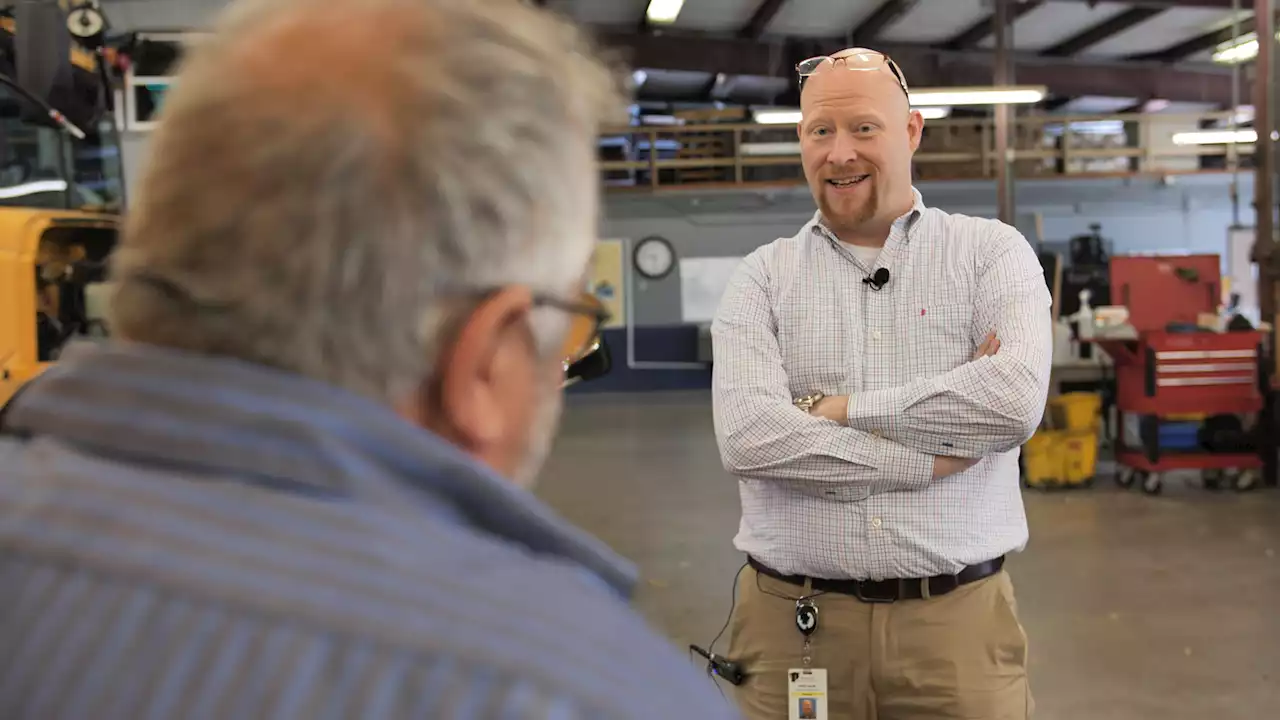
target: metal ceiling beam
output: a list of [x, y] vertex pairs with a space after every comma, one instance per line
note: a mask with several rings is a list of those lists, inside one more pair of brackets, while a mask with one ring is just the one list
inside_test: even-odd
[[[1232, 6], [1232, 0], [1130, 0], [1126, 4], [1136, 7], [1171, 9], [1215, 9], [1230, 10]], [[1048, 2], [1086, 4], [1095, 5], [1099, 0], [1048, 0]]]
[[[795, 61], [800, 58], [845, 47], [846, 38], [836, 38], [767, 42], [686, 33], [653, 35], [601, 30], [597, 36], [606, 47], [616, 50], [631, 67], [770, 77], [793, 78]], [[1082, 58], [1069, 60], [1014, 54], [1015, 76], [1019, 84], [1046, 85], [1052, 94], [1068, 96], [1096, 95], [1143, 98], [1156, 97], [1176, 101], [1215, 103], [1225, 106], [1231, 103], [1231, 75], [1229, 69], [1188, 69]], [[892, 54], [914, 86], [989, 85], [993, 80], [993, 53], [983, 50], [952, 52], [921, 46], [887, 44], [879, 47]]]
[[901, 18], [918, 4], [918, 0], [885, 0], [878, 8], [855, 28], [851, 31], [851, 37], [855, 45], [874, 42], [881, 32]]
[[738, 34], [739, 38], [752, 39], [760, 38], [774, 18], [786, 3], [788, 0], [760, 0], [759, 4], [749, 20], [741, 29]]
[[1166, 11], [1167, 8], [1153, 7], [1134, 7], [1085, 29], [1045, 50], [1041, 54], [1053, 57], [1067, 57], [1076, 55], [1088, 48], [1155, 17]]
[[[1214, 49], [1219, 45], [1237, 37], [1235, 29], [1229, 25], [1221, 29], [1193, 37], [1160, 50], [1129, 56], [1129, 60], [1174, 63], [1201, 52]], [[1243, 35], [1255, 31], [1255, 18], [1251, 17], [1239, 22], [1239, 34]]]
[[[1047, 86], [1053, 94], [1078, 97], [1088, 95], [1143, 98], [1153, 97], [1182, 102], [1198, 102], [1227, 106], [1231, 103], [1231, 77], [1229, 73], [1131, 65], [1109, 65], [1093, 66], [1083, 63], [1069, 65], [1038, 65], [1022, 60], [1017, 62], [1017, 83]], [[986, 66], [953, 67], [947, 77], [957, 84], [979, 84], [985, 79], [990, 83], [990, 69]]]
[[[997, 25], [995, 14], [991, 14], [977, 21], [969, 27], [944, 43], [943, 48], [950, 50], [965, 50], [975, 47], [984, 39], [993, 33]], [[1044, 0], [1029, 0], [1010, 6], [1006, 16], [1006, 24], [1012, 24], [1025, 14], [1034, 10], [1043, 4]]]

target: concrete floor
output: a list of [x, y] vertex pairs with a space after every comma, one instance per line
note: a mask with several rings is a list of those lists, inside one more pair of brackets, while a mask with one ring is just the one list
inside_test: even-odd
[[[1121, 491], [1105, 477], [1093, 490], [1025, 494], [1032, 534], [1028, 549], [1010, 564], [1031, 646], [1033, 691], [1038, 705], [1037, 720], [1259, 720], [1280, 715], [1280, 492], [1210, 494], [1187, 482], [1170, 481], [1159, 498]], [[644, 575], [636, 606], [678, 645], [709, 643], [726, 620], [733, 576], [744, 559], [731, 547], [740, 512], [735, 482], [721, 468], [713, 435], [708, 392], [672, 394], [573, 396], [566, 409], [562, 433], [539, 487], [539, 494], [564, 514], [639, 564]]]

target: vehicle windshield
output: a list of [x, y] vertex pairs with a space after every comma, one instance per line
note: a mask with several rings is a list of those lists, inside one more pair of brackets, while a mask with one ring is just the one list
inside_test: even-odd
[[29, 119], [29, 104], [10, 89], [0, 85], [0, 206], [75, 209], [117, 212], [123, 204], [123, 170], [114, 122], [108, 112], [97, 127], [84, 127], [86, 139], [79, 140], [58, 129], [37, 124]]

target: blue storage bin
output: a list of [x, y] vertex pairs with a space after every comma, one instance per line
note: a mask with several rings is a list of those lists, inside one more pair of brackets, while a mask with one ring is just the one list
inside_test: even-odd
[[1159, 429], [1159, 444], [1161, 449], [1176, 450], [1195, 450], [1199, 448], [1198, 435], [1200, 422], [1161, 422]]

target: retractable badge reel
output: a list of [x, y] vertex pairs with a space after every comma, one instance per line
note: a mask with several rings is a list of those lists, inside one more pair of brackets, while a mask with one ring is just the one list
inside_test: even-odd
[[818, 608], [811, 598], [803, 597], [796, 602], [795, 623], [797, 628], [803, 636], [802, 667], [788, 669], [789, 711], [789, 720], [827, 720], [827, 681], [825, 669], [812, 669], [811, 646], [811, 637], [818, 627]]

